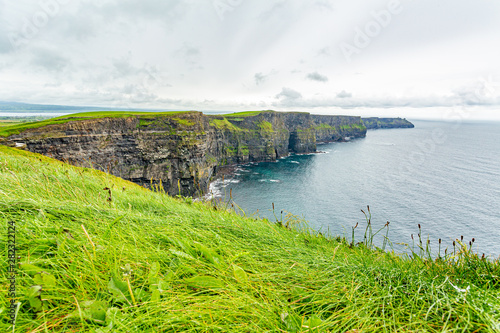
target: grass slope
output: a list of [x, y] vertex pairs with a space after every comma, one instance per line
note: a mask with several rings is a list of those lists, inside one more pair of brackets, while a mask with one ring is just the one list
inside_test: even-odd
[[[311, 231], [295, 231], [275, 223], [243, 217], [186, 199], [175, 199], [92, 169], [76, 168], [40, 155], [0, 146], [0, 231], [5, 236], [8, 221], [16, 221], [19, 264], [17, 276], [18, 300], [22, 303], [17, 319], [17, 332], [347, 332], [391, 332], [395, 331], [442, 332], [497, 332], [500, 328], [500, 269], [498, 263], [478, 258], [462, 246], [459, 254], [439, 260], [425, 259], [425, 254], [409, 259], [361, 245], [350, 246], [346, 240], [328, 238]], [[9, 306], [6, 238], [2, 236], [0, 275], [0, 331], [7, 332], [10, 328], [7, 315]]]

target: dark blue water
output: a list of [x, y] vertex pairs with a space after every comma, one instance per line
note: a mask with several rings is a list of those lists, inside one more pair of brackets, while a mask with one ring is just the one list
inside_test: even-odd
[[[462, 235], [467, 242], [475, 237], [474, 250], [496, 258], [500, 255], [500, 123], [457, 123], [414, 121], [416, 128], [368, 131], [366, 138], [344, 143], [332, 143], [317, 146], [325, 154], [296, 155], [271, 163], [248, 164], [238, 168], [235, 175], [224, 183], [215, 183], [213, 189], [228, 194], [231, 188], [234, 201], [248, 214], [256, 213], [260, 216], [274, 220], [271, 203], [275, 203], [275, 213], [280, 218], [281, 210], [303, 217], [312, 228], [335, 235], [351, 235], [351, 227], [357, 223], [364, 224], [364, 216], [360, 211], [370, 204], [373, 226], [380, 227], [390, 220], [389, 236], [396, 251], [404, 251], [404, 246], [395, 243], [411, 243], [411, 234], [417, 235], [419, 223], [425, 238], [430, 237], [432, 249], [437, 249], [437, 240], [443, 238], [443, 247]], [[359, 239], [364, 233], [361, 225], [356, 231]]]

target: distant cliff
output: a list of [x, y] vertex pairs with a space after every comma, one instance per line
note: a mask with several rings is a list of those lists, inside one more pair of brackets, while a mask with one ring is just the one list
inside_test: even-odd
[[18, 131], [4, 139], [2, 143], [17, 146], [24, 146], [27, 150], [45, 155], [80, 166], [92, 167], [143, 185], [161, 184], [169, 194], [195, 195], [205, 193], [212, 178], [223, 165], [253, 161], [273, 161], [290, 153], [307, 153], [316, 151], [316, 142], [331, 142], [366, 136], [366, 128], [360, 117], [342, 116], [322, 116], [305, 113], [292, 113], [265, 111], [208, 116], [198, 112], [190, 112], [163, 114], [144, 114], [98, 117], [86, 117], [85, 113], [71, 116], [72, 118], [45, 122], [43, 127], [32, 126]]
[[406, 119], [398, 118], [385, 118], [371, 117], [369, 118], [362, 118], [362, 120], [367, 129], [379, 129], [400, 128], [414, 128], [414, 125]]

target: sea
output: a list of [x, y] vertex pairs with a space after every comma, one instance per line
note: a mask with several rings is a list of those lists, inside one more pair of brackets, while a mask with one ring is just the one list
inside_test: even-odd
[[[415, 129], [389, 129], [369, 130], [366, 137], [345, 142], [321, 144], [317, 146], [319, 153], [304, 155], [292, 155], [274, 162], [251, 163], [240, 165], [229, 175], [212, 183], [209, 196], [227, 202], [231, 200], [248, 216], [267, 218], [271, 221], [306, 221], [310, 228], [333, 237], [344, 236], [350, 241], [352, 237], [352, 228], [358, 224], [355, 230], [355, 242], [362, 241], [367, 223], [363, 211], [368, 214], [367, 205], [370, 209], [372, 230], [376, 231], [389, 222], [388, 238], [391, 243], [386, 249], [401, 253], [410, 253], [417, 250], [419, 232], [425, 245], [428, 239], [433, 255], [443, 254], [445, 249], [453, 252], [453, 241], [462, 239], [467, 248], [474, 237], [472, 251], [494, 259], [500, 257], [500, 122], [450, 122], [414, 120]], [[375, 246], [383, 244], [387, 228], [374, 237]]]

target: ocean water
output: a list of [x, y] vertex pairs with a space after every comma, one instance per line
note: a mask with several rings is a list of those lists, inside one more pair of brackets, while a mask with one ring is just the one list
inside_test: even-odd
[[[357, 241], [362, 239], [366, 223], [361, 210], [370, 205], [374, 230], [390, 221], [389, 238], [397, 252], [409, 251], [401, 243], [411, 244], [411, 233], [416, 237], [420, 223], [424, 239], [430, 238], [432, 250], [437, 250], [439, 237], [443, 240], [442, 249], [453, 250], [452, 241], [463, 236], [467, 243], [475, 237], [473, 250], [495, 258], [500, 257], [500, 123], [458, 123], [427, 121], [413, 121], [416, 127], [412, 129], [369, 130], [366, 137], [348, 142], [318, 145], [318, 149], [324, 153], [305, 155], [294, 155], [272, 163], [253, 163], [239, 166], [233, 175], [211, 185], [213, 194], [228, 198], [231, 189], [233, 200], [249, 215], [253, 214], [275, 220], [272, 210], [272, 202], [275, 206], [275, 214], [280, 218], [282, 210], [301, 217], [308, 221], [310, 227], [332, 235], [346, 235], [350, 239], [353, 225], [360, 224], [356, 231]], [[382, 237], [376, 237], [376, 243], [381, 244]]]

